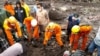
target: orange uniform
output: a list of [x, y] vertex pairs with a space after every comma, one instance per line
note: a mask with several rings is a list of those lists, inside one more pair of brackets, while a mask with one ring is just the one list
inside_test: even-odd
[[88, 35], [90, 32], [92, 28], [91, 26], [87, 26], [83, 25], [84, 26], [80, 26], [80, 31], [76, 34], [71, 33], [70, 40], [70, 44], [73, 46], [72, 49], [75, 50], [78, 48], [78, 43], [81, 37], [82, 37], [83, 41], [82, 39], [82, 43], [81, 50], [85, 50], [87, 41], [88, 41]]
[[11, 15], [15, 15], [14, 8], [11, 4], [8, 4], [4, 6], [5, 10], [9, 12]]
[[[32, 25], [31, 25], [31, 21], [34, 18], [30, 16], [30, 17], [28, 17], [24, 19], [24, 23], [26, 25], [27, 31], [29, 33], [29, 35], [33, 34], [33, 37], [35, 37], [36, 39], [39, 39], [39, 28], [37, 24], [35, 27], [32, 27]], [[29, 40], [30, 40], [30, 37], [29, 37]], [[33, 30], [34, 30], [34, 31]], [[33, 32], [32, 32], [33, 31]]]
[[16, 30], [19, 37], [23, 36], [22, 35], [19, 23], [15, 18], [15, 20], [12, 26], [10, 22], [9, 23], [10, 20], [9, 19], [5, 19], [3, 26], [8, 39], [10, 45], [13, 45], [14, 43], [13, 37], [12, 34], [11, 29], [15, 29]]
[[48, 25], [45, 30], [45, 36], [43, 44], [46, 45], [48, 41], [52, 36], [53, 35], [57, 36], [56, 37], [56, 39], [59, 45], [62, 46], [63, 46], [63, 43], [61, 39], [61, 26], [57, 24], [54, 23], [53, 28], [52, 28]]

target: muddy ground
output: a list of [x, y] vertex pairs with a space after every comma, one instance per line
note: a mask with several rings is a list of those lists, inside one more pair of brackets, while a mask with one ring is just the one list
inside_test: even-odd
[[[67, 18], [70, 14], [75, 13], [79, 13], [81, 21], [81, 22], [85, 22], [88, 23], [93, 26], [93, 29], [89, 35], [90, 40], [94, 38], [98, 29], [98, 28], [100, 25], [99, 21], [100, 23], [100, 15], [99, 17], [100, 12], [99, 14], [100, 9], [99, 4], [89, 3], [91, 4], [87, 3], [64, 3], [66, 4], [60, 3], [54, 3], [54, 5], [58, 10], [58, 12], [59, 10], [64, 17], [60, 19], [62, 20], [52, 20], [54, 21], [64, 26], [62, 28], [64, 27], [66, 30], [67, 25], [67, 21], [64, 20], [67, 20], [66, 16]], [[38, 44], [38, 47], [34, 47], [30, 46], [28, 49], [32, 50], [28, 52], [27, 51], [28, 55], [25, 56], [63, 56], [63, 52], [68, 49], [68, 42], [66, 40], [67, 36], [63, 36], [65, 37], [62, 37], [64, 44], [64, 48], [61, 49], [58, 45], [57, 42], [55, 45], [55, 41], [51, 40], [49, 40], [53, 42], [47, 45], [49, 46], [45, 47], [45, 49], [44, 49], [42, 44], [43, 40], [43, 37], [39, 37], [41, 38], [41, 40], [39, 43], [41, 44]], [[64, 11], [63, 11], [59, 8], [62, 7], [65, 6], [67, 9]]]
[[[62, 28], [66, 29], [67, 27], [67, 18], [70, 14], [75, 13], [79, 13], [81, 21], [81, 22], [85, 22], [88, 23], [93, 26], [93, 29], [89, 35], [89, 38], [92, 39], [95, 37], [97, 31], [99, 26], [100, 26], [100, 22], [99, 24], [100, 20], [100, 12], [99, 14], [100, 10], [100, 6], [99, 8], [100, 4], [96, 3], [81, 3], [74, 2], [72, 3], [73, 2], [69, 3], [62, 2], [64, 3], [60, 2], [62, 3], [58, 2], [60, 3], [54, 3], [54, 7], [56, 7], [56, 10], [60, 12], [63, 17], [59, 20], [51, 20], [56, 22], [59, 23], [62, 27]], [[38, 41], [40, 42], [37, 42], [37, 46], [34, 47], [32, 44], [28, 43], [28, 45], [26, 49], [28, 50], [25, 54], [24, 52], [24, 56], [63, 56], [63, 52], [68, 49], [68, 42], [66, 40], [67, 36], [66, 35], [62, 36], [62, 37], [64, 44], [64, 48], [60, 48], [59, 45], [54, 41], [56, 40], [50, 40], [51, 42], [50, 41], [47, 47], [46, 45], [45, 49], [43, 45], [42, 46], [43, 40], [43, 33], [40, 38], [42, 38]], [[66, 7], [66, 10], [62, 10], [61, 7], [63, 7], [63, 5], [65, 9]], [[32, 5], [29, 6], [32, 7]], [[27, 43], [26, 41], [25, 43]]]

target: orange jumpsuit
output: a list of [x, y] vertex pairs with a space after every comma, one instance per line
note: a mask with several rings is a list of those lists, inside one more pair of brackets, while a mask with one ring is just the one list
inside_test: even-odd
[[46, 45], [48, 41], [52, 36], [53, 35], [57, 36], [56, 37], [56, 39], [59, 45], [62, 46], [63, 46], [63, 43], [61, 37], [61, 26], [57, 24], [55, 24], [54, 27], [54, 29], [50, 29], [50, 27], [48, 26], [46, 27], [45, 32], [45, 36], [43, 44]]
[[4, 5], [5, 10], [7, 11], [12, 15], [14, 15], [15, 14], [14, 9], [14, 7], [12, 5], [8, 4], [9, 5]]
[[14, 26], [11, 25], [8, 21], [8, 19], [5, 19], [3, 26], [8, 39], [10, 45], [13, 45], [14, 44], [14, 40], [12, 34], [12, 32], [8, 29], [16, 29], [18, 36], [21, 37], [22, 35], [19, 23], [17, 20], [14, 22]]
[[83, 50], [85, 50], [87, 41], [88, 41], [88, 35], [90, 32], [92, 28], [91, 26], [87, 26], [83, 25], [85, 26], [80, 26], [80, 32], [76, 34], [71, 33], [70, 40], [70, 44], [72, 45], [72, 49], [75, 50], [78, 48], [78, 43], [81, 37], [82, 37], [83, 41], [82, 39], [82, 44], [80, 45], [82, 45], [80, 49]]
[[[27, 29], [27, 31], [29, 34], [29, 35], [33, 34], [33, 37], [36, 37], [34, 38], [39, 39], [39, 29], [38, 25], [34, 27], [31, 26], [31, 20], [34, 18], [30, 16], [30, 17], [25, 18], [23, 24], [25, 24]], [[30, 35], [29, 37], [29, 42], [30, 40]], [[33, 30], [34, 30], [34, 31], [33, 32]]]

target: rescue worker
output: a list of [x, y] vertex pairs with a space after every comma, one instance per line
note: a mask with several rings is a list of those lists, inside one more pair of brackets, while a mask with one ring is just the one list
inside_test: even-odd
[[38, 41], [39, 37], [39, 26], [37, 24], [37, 20], [35, 19], [31, 16], [30, 16], [26, 18], [25, 17], [23, 24], [26, 26], [28, 34], [29, 34], [29, 42], [31, 39], [31, 37], [33, 37], [37, 39]]
[[13, 16], [15, 15], [14, 8], [12, 4], [10, 3], [12, 2], [6, 1], [4, 5], [4, 9], [7, 11]]
[[92, 56], [92, 54], [97, 47], [97, 56], [100, 56], [100, 26], [99, 28], [95, 38], [93, 40], [90, 44], [88, 48], [89, 55]]
[[19, 37], [20, 39], [22, 35], [19, 23], [15, 18], [16, 17], [10, 16], [7, 20], [6, 18], [3, 24], [3, 27], [7, 37], [9, 44], [12, 45], [14, 44], [14, 40], [12, 35], [12, 31], [18, 32], [17, 33], [17, 34]]
[[70, 41], [69, 46], [72, 46], [72, 52], [75, 52], [78, 47], [78, 43], [81, 37], [83, 40], [82, 41], [82, 45], [80, 49], [80, 50], [85, 51], [87, 40], [88, 42], [88, 35], [90, 32], [92, 28], [93, 27], [87, 24], [83, 24], [85, 23], [78, 25], [80, 26], [77, 25], [73, 26], [71, 30], [72, 32], [70, 37]]
[[51, 36], [57, 36], [55, 37], [58, 43], [61, 47], [63, 47], [63, 43], [61, 37], [61, 26], [53, 22], [50, 22], [47, 26], [45, 30], [45, 35], [43, 43], [45, 47], [46, 46], [48, 41], [51, 40], [49, 39], [53, 37]]
[[24, 0], [20, 0], [21, 3], [23, 8], [25, 9], [26, 14], [27, 18], [29, 15], [30, 9], [28, 5], [26, 4]]
[[77, 14], [72, 14], [74, 15], [70, 15], [68, 19], [68, 22], [67, 33], [68, 36], [67, 41], [69, 41], [69, 38], [71, 34], [71, 28], [75, 25], [79, 25], [80, 21], [79, 19], [79, 15]]

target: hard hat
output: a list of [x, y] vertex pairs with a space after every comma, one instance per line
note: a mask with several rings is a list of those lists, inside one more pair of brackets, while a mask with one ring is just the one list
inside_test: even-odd
[[71, 30], [73, 32], [71, 33], [75, 33], [74, 34], [79, 32], [80, 31], [80, 27], [78, 25], [74, 25], [76, 26], [73, 26]]
[[16, 20], [14, 16], [10, 16], [8, 20], [10, 23], [14, 23]]
[[55, 22], [54, 24], [54, 22], [50, 22], [48, 25], [50, 29], [54, 29]]
[[37, 20], [35, 19], [34, 19], [32, 21], [31, 19], [31, 24], [34, 28], [37, 24]]

